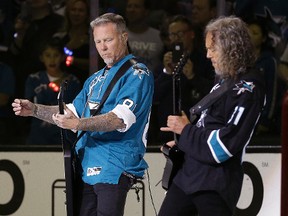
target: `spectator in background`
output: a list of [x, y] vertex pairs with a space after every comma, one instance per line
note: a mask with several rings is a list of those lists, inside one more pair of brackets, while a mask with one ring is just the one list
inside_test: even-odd
[[7, 1], [8, 0], [1, 0], [0, 3], [0, 51], [5, 48], [6, 49], [8, 49], [8, 46], [12, 37], [11, 35], [13, 34], [13, 21], [14, 17], [13, 16], [13, 12], [11, 9], [13, 8], [11, 0]]
[[[283, 93], [287, 92], [288, 68], [287, 64], [288, 62], [288, 47], [285, 53], [285, 47], [287, 46], [288, 36], [288, 5], [286, 0], [276, 0], [278, 1], [270, 0], [255, 1], [247, 0], [235, 0], [234, 5], [234, 11], [235, 15], [242, 18], [246, 22], [256, 17], [265, 20], [265, 27], [269, 29], [268, 36], [269, 34], [270, 41], [273, 47], [274, 56], [278, 64], [276, 71], [280, 79], [277, 80], [277, 99], [275, 105], [274, 116], [275, 114], [275, 124], [276, 132], [281, 130], [281, 110], [283, 97]], [[279, 139], [279, 133], [274, 136], [269, 136], [276, 139], [275, 143], [280, 144]], [[268, 139], [261, 139], [260, 145], [263, 145], [263, 141]], [[262, 136], [257, 136], [260, 138]]]
[[0, 144], [9, 144], [11, 141], [11, 135], [16, 131], [12, 128], [13, 122], [12, 124], [11, 118], [13, 117], [13, 113], [10, 105], [12, 100], [11, 100], [14, 95], [15, 87], [15, 81], [14, 74], [12, 68], [5, 64], [1, 62], [0, 63], [0, 135], [1, 139], [0, 140]]
[[[21, 11], [15, 23], [15, 30], [14, 39], [10, 47], [11, 58], [13, 59], [13, 67], [15, 74], [17, 82], [17, 96], [23, 96], [25, 81], [29, 74], [34, 73], [44, 68], [44, 67], [39, 58], [41, 52], [41, 48], [52, 36], [59, 28], [63, 26], [63, 17], [53, 12], [49, 3], [49, 0], [27, 0], [23, 3]], [[19, 27], [19, 22], [23, 22], [21, 24]]]
[[[144, 62], [147, 66], [153, 73], [155, 80], [158, 76], [159, 67], [161, 66], [161, 57], [163, 54], [164, 46], [161, 39], [159, 30], [151, 27], [148, 24], [148, 20], [150, 5], [150, 0], [127, 0], [126, 11], [126, 16], [128, 31], [129, 38], [128, 43], [131, 53], [135, 55], [140, 61]], [[158, 101], [153, 100], [150, 122], [148, 133], [148, 143], [154, 142], [156, 138], [159, 131], [157, 117]]]
[[18, 13], [17, 7], [16, 6], [14, 2], [10, 0], [1, 0], [0, 3], [0, 56], [1, 62], [3, 62], [10, 65], [9, 58], [7, 55], [7, 52], [13, 37], [14, 26], [14, 22], [15, 18]]
[[67, 59], [67, 72], [76, 76], [80, 81], [82, 85], [89, 75], [89, 0], [69, 0], [66, 5], [65, 16], [65, 26], [64, 30], [57, 33], [54, 36], [61, 38], [65, 45], [66, 50], [68, 55], [69, 55], [73, 58]]
[[66, 8], [66, 2], [69, 0], [51, 0], [51, 2], [52, 8], [55, 13], [60, 15], [63, 16], [64, 16]]
[[[265, 25], [265, 21], [262, 19], [254, 19], [247, 22], [252, 41], [255, 47], [257, 60], [255, 66], [261, 70], [264, 74], [265, 79], [266, 83], [266, 103], [257, 128], [256, 134], [261, 135], [269, 133], [275, 133], [276, 125], [274, 123], [279, 121], [279, 116], [274, 116], [276, 115], [275, 110], [281, 110], [281, 107], [279, 107], [279, 102], [284, 94], [279, 93], [277, 70], [277, 61], [275, 57], [274, 50], [271, 43], [268, 33], [267, 25]], [[278, 130], [281, 128], [277, 128]]]
[[198, 25], [203, 29], [209, 21], [217, 16], [217, 0], [192, 0], [192, 4], [191, 19], [192, 23]]
[[196, 38], [197, 43], [204, 53], [205, 52], [206, 52], [205, 48], [204, 39], [204, 31], [205, 27], [209, 21], [217, 17], [217, 0], [192, 0], [192, 4], [191, 17], [192, 24], [198, 27], [196, 30], [198, 31], [197, 34], [198, 38]]
[[278, 1], [270, 0], [257, 1], [243, 0], [235, 0], [234, 9], [236, 16], [241, 17], [243, 21], [248, 21], [256, 16], [266, 20], [266, 24], [270, 29], [269, 33], [273, 43], [273, 47], [275, 47], [276, 56], [278, 60], [282, 55], [287, 43], [288, 39], [288, 5], [286, 0], [276, 0]]
[[[81, 88], [79, 80], [75, 76], [66, 73], [61, 66], [65, 59], [64, 48], [62, 44], [58, 38], [52, 38], [44, 47], [42, 52], [40, 56], [41, 61], [44, 63], [46, 69], [29, 75], [26, 82], [25, 94], [25, 98], [36, 103], [40, 103], [46, 105], [58, 105], [57, 97], [61, 83], [65, 80], [69, 81], [65, 95], [66, 103], [70, 103], [79, 92]], [[40, 120], [41, 119], [31, 118], [31, 125], [29, 135], [27, 139], [27, 144], [35, 145], [40, 144], [52, 145], [61, 144], [61, 140], [60, 131], [56, 125]]]
[[[189, 108], [196, 104], [201, 98], [208, 94], [213, 85], [214, 79], [214, 71], [212, 67], [211, 62], [206, 56], [195, 47], [195, 31], [194, 27], [190, 21], [186, 16], [176, 15], [171, 20], [168, 27], [169, 36], [171, 48], [173, 44], [179, 43], [183, 43], [183, 51], [189, 55], [188, 61], [180, 72], [182, 98], [181, 99], [181, 106], [183, 111], [188, 115], [189, 113]], [[155, 100], [159, 100], [158, 117], [159, 126], [162, 127], [166, 125], [168, 116], [173, 114], [173, 92], [172, 85], [173, 78], [172, 74], [177, 62], [173, 62], [173, 54], [171, 50], [164, 54], [162, 72], [156, 81], [155, 90]], [[172, 134], [160, 132], [159, 136], [162, 142], [168, 141], [172, 138]]]
[[155, 78], [157, 78], [156, 70], [161, 64], [161, 57], [163, 54], [163, 45], [162, 41], [160, 37], [160, 31], [156, 29], [152, 28], [148, 25], [147, 20], [149, 14], [150, 4], [150, 0], [127, 0], [126, 11], [127, 26], [128, 28], [129, 41], [128, 42], [131, 53], [132, 53], [147, 65], [147, 66], [153, 73]]

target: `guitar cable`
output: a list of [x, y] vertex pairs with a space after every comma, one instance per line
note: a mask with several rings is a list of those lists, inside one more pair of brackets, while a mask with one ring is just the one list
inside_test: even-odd
[[157, 212], [154, 201], [152, 194], [151, 185], [150, 181], [150, 177], [148, 169], [146, 170], [147, 174], [148, 189], [151, 201], [151, 203], [153, 207], [154, 213], [155, 211], [155, 216], [159, 215], [157, 213]]

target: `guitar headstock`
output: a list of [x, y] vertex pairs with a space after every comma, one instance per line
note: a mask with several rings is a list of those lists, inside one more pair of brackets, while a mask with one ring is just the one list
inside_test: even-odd
[[189, 53], [188, 52], [184, 52], [181, 57], [179, 61], [180, 62], [177, 62], [176, 66], [175, 66], [172, 74], [177, 74], [182, 73], [180, 72], [184, 69], [183, 68], [188, 60], [189, 56]]

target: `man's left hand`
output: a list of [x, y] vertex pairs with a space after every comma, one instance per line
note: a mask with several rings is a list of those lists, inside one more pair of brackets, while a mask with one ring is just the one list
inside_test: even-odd
[[62, 128], [65, 129], [77, 130], [77, 125], [78, 127], [79, 121], [80, 121], [78, 117], [74, 115], [74, 114], [64, 103], [64, 106], [65, 114], [61, 114], [57, 113], [58, 114], [53, 114], [52, 118], [55, 123], [57, 126]]

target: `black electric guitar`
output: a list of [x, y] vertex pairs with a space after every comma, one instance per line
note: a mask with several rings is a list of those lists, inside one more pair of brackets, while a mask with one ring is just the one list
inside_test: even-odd
[[[165, 144], [164, 143], [162, 150], [163, 153], [166, 158], [166, 162], [164, 170], [162, 177], [162, 188], [166, 190], [168, 190], [168, 189], [171, 184], [173, 179], [177, 172], [181, 167], [184, 159], [184, 153], [176, 146], [178, 145], [173, 146], [172, 148]], [[173, 73], [173, 114], [176, 115], [181, 115], [182, 110], [181, 105], [181, 73], [188, 59], [189, 55], [188, 53], [185, 53], [175, 67]], [[178, 135], [174, 133], [174, 139], [177, 144], [178, 141]]]
[[[67, 216], [73, 216], [74, 214], [74, 198], [73, 194], [74, 182], [74, 171], [72, 161], [73, 163], [73, 151], [70, 144], [67, 139], [67, 132], [66, 130], [61, 128], [61, 137], [64, 160], [65, 178], [66, 191], [65, 189], [66, 197], [66, 208]], [[60, 114], [64, 114], [64, 94], [67, 87], [67, 80], [66, 80], [62, 82], [58, 96], [59, 112]]]

